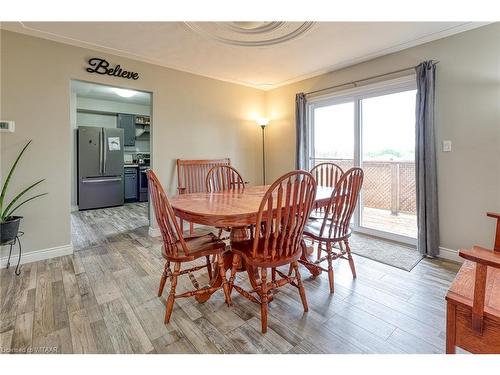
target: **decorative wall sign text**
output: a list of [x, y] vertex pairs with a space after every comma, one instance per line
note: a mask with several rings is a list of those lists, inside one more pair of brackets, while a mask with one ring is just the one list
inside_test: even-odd
[[106, 60], [102, 58], [90, 58], [88, 61], [89, 67], [85, 70], [90, 73], [97, 73], [97, 74], [113, 76], [127, 79], [131, 79], [136, 80], [139, 78], [139, 74], [135, 72], [127, 71], [121, 68], [122, 67], [118, 64], [114, 67], [110, 67], [110, 63]]

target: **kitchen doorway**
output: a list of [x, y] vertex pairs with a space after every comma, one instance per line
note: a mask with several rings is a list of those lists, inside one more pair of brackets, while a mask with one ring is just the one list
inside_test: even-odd
[[133, 236], [149, 229], [150, 213], [147, 176], [146, 172], [151, 164], [152, 128], [152, 93], [124, 88], [76, 80], [71, 80], [70, 115], [72, 155], [71, 174], [71, 235], [75, 251], [94, 246], [128, 236]]

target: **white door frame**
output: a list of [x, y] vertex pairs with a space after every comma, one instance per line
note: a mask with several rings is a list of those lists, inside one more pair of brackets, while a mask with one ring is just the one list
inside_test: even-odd
[[[360, 166], [362, 162], [362, 138], [361, 103], [362, 99], [386, 95], [416, 89], [416, 82], [415, 75], [413, 74], [391, 80], [380, 82], [322, 95], [316, 96], [308, 100], [308, 127], [310, 136], [308, 157], [309, 169], [312, 167], [311, 163], [314, 158], [314, 125], [314, 109], [326, 106], [350, 102], [354, 102], [354, 146], [353, 161], [355, 166]], [[384, 238], [395, 241], [415, 246], [418, 239], [402, 235], [365, 227], [361, 226], [361, 210], [364, 194], [362, 189], [354, 214], [354, 222], [352, 226], [353, 231]]]

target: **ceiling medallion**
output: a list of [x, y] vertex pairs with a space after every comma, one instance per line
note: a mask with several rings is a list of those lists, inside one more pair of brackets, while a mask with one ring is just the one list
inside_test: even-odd
[[240, 22], [185, 22], [186, 26], [193, 31], [201, 35], [222, 43], [239, 46], [271, 46], [291, 40], [301, 35], [307, 31], [313, 26], [314, 22], [285, 22], [275, 21], [271, 22], [249, 21], [242, 21]]

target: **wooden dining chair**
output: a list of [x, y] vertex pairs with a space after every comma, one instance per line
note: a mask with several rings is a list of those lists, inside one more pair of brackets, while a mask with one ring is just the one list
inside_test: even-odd
[[[181, 194], [206, 192], [206, 177], [208, 172], [212, 167], [220, 165], [230, 165], [230, 158], [224, 158], [222, 159], [213, 159], [195, 160], [177, 159], [178, 193]], [[189, 223], [189, 232], [193, 233], [194, 228], [193, 223]], [[180, 221], [181, 228], [184, 228], [182, 218]]]
[[[232, 243], [233, 260], [231, 274], [229, 282], [231, 291], [233, 287], [242, 295], [261, 306], [261, 327], [264, 334], [267, 330], [268, 303], [273, 290], [286, 284], [290, 284], [298, 288], [304, 311], [309, 311], [304, 288], [301, 279], [297, 261], [300, 257], [305, 245], [302, 236], [303, 229], [308, 219], [316, 195], [316, 183], [312, 175], [305, 171], [294, 171], [286, 174], [273, 183], [264, 195], [259, 208], [255, 225], [255, 235], [253, 239]], [[249, 292], [234, 284], [235, 275], [241, 259], [245, 265], [250, 278], [260, 269], [260, 285], [254, 279], [252, 283], [254, 287]], [[289, 264], [294, 271], [294, 276], [284, 274], [276, 268]], [[271, 268], [272, 278], [268, 283], [267, 274]], [[276, 274], [282, 277], [276, 281]]]
[[[216, 165], [209, 170], [206, 176], [206, 191], [209, 192], [228, 191], [235, 190], [243, 192], [245, 187], [245, 183], [242, 177], [238, 171], [234, 168], [229, 165]], [[230, 228], [217, 227], [218, 231], [218, 237], [220, 240], [223, 230], [229, 231]]]
[[334, 163], [330, 162], [323, 162], [313, 167], [310, 172], [314, 177], [318, 186], [323, 186], [327, 187], [334, 188], [337, 183], [344, 172], [341, 167]]
[[[326, 255], [316, 260], [314, 264], [326, 272], [328, 272], [330, 292], [334, 292], [333, 260], [338, 258], [347, 259], [349, 263], [353, 277], [356, 277], [355, 265], [350, 251], [349, 242], [349, 238], [351, 235], [350, 222], [358, 200], [363, 181], [364, 175], [362, 168], [351, 168], [343, 174], [337, 183], [331, 197], [330, 201], [325, 210], [325, 216], [320, 220], [310, 220], [307, 224], [304, 230], [304, 236], [308, 237], [318, 242], [319, 251], [325, 251]], [[325, 269], [319, 265], [326, 260], [329, 268]], [[334, 244], [338, 244], [339, 249], [334, 249]], [[327, 248], [322, 248], [324, 243]], [[306, 263], [302, 259], [301, 262]]]
[[[148, 170], [149, 190], [157, 222], [159, 226], [163, 241], [162, 252], [163, 257], [166, 261], [160, 282], [158, 297], [162, 295], [167, 278], [171, 279], [171, 286], [167, 302], [164, 324], [169, 322], [175, 299], [213, 292], [221, 287], [211, 287], [201, 288], [176, 295], [177, 280], [179, 276], [207, 268], [210, 278], [211, 266], [209, 259], [211, 255], [215, 255], [217, 260], [219, 273], [222, 280], [222, 285], [225, 295], [226, 302], [229, 306], [231, 301], [222, 254], [226, 247], [225, 243], [217, 239], [213, 233], [207, 232], [194, 233], [185, 238], [166, 195], [156, 175], [152, 170]], [[202, 257], [206, 257], [207, 265], [199, 265], [181, 271], [181, 264], [191, 262]], [[174, 263], [174, 272], [170, 268], [170, 263]]]
[[[314, 177], [318, 186], [325, 187], [334, 188], [344, 172], [342, 168], [338, 165], [334, 163], [330, 162], [322, 162], [313, 167], [310, 172]], [[324, 205], [319, 207], [314, 207], [310, 216], [311, 219], [322, 219], [325, 214], [325, 209]], [[318, 245], [317, 259], [321, 259], [321, 249]]]
[[206, 191], [209, 192], [225, 191], [230, 190], [244, 190], [245, 186], [244, 180], [238, 171], [234, 168], [229, 165], [216, 165], [210, 169], [207, 173], [206, 178]]

